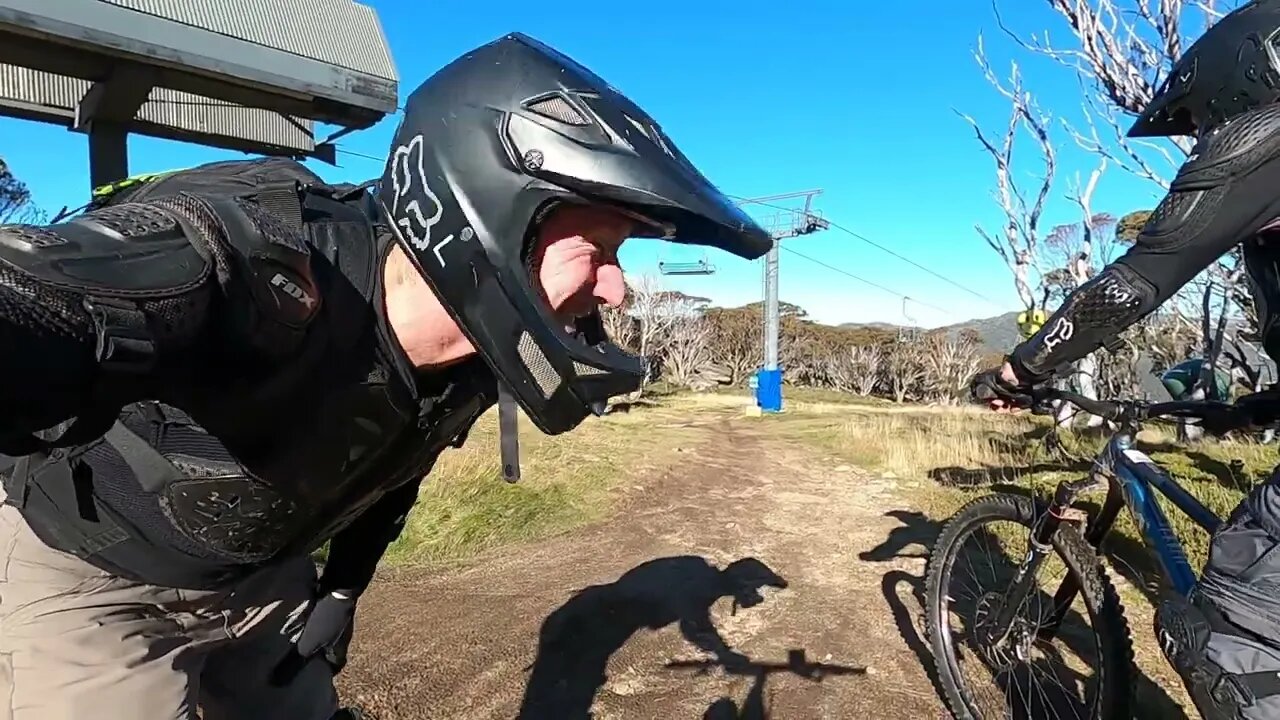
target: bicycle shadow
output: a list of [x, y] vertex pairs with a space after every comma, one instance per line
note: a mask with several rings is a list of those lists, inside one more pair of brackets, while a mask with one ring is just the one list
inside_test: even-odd
[[[881, 591], [889, 606], [897, 629], [904, 642], [917, 658], [939, 697], [943, 697], [943, 690], [934, 666], [932, 653], [921, 633], [923, 627], [924, 597], [924, 576], [895, 568], [882, 574]], [[884, 514], [897, 520], [901, 524], [890, 531], [884, 542], [872, 549], [859, 554], [860, 559], [867, 562], [886, 562], [898, 559], [927, 559], [928, 552], [941, 530], [941, 524], [916, 511], [892, 510]], [[904, 585], [908, 590], [911, 606], [902, 600], [901, 590]], [[909, 552], [914, 546], [917, 550]]]
[[712, 667], [720, 666], [727, 674], [753, 677], [753, 682], [741, 706], [729, 697], [722, 697], [712, 702], [703, 715], [703, 720], [768, 720], [771, 716], [766, 700], [766, 682], [770, 675], [786, 673], [815, 682], [822, 682], [826, 677], [846, 675], [866, 675], [866, 668], [829, 663], [809, 662], [803, 649], [790, 649], [786, 663], [763, 663], [754, 661], [728, 665], [714, 661], [675, 661], [666, 663], [668, 668], [696, 668], [699, 674], [707, 673]]
[[641, 629], [657, 630], [675, 624], [687, 642], [714, 656], [716, 662], [737, 667], [751, 661], [730, 647], [717, 630], [711, 618], [711, 608], [722, 598], [732, 598], [735, 607], [751, 608], [763, 602], [762, 588], [787, 588], [788, 582], [756, 557], [738, 559], [722, 569], [699, 556], [676, 556], [654, 559], [630, 569], [614, 582], [582, 588], [544, 620], [540, 632], [537, 653], [533, 661], [519, 713], [518, 720], [589, 720], [596, 693], [606, 683], [608, 660]]
[[1147, 454], [1168, 453], [1180, 455], [1189, 460], [1194, 468], [1213, 477], [1220, 486], [1228, 489], [1246, 493], [1256, 485], [1267, 479], [1271, 473], [1270, 469], [1259, 472], [1249, 472], [1242, 461], [1224, 462], [1197, 449], [1194, 443], [1182, 444], [1165, 441], [1160, 442], [1138, 442], [1139, 448]]
[[[940, 697], [944, 697], [940, 679], [935, 669], [932, 649], [922, 633], [925, 623], [912, 620], [924, 612], [925, 577], [895, 567], [883, 574], [882, 591], [891, 609], [899, 634], [923, 666]], [[917, 511], [893, 510], [884, 514], [899, 521], [880, 546], [859, 554], [863, 561], [884, 562], [899, 558], [925, 558], [941, 530], [941, 523]], [[1063, 691], [1084, 683], [1087, 677], [1072, 670], [1056, 648], [1040, 644], [1041, 650], [1058, 656], [1028, 666], [1024, 674], [1015, 674], [1004, 682], [1000, 689], [1014, 699], [1023, 695], [1019, 689], [1031, 675], [1054, 679]], [[1163, 689], [1139, 670], [1135, 676], [1136, 717], [1186, 720], [1185, 710]], [[1076, 658], [1096, 654], [1091, 634], [1074, 632], [1073, 628], [1085, 623], [1083, 616], [1072, 607], [1063, 621], [1063, 629], [1056, 638]], [[1061, 692], [1056, 696], [1045, 693], [1035, 695], [1022, 710], [1030, 712], [1029, 718], [1046, 717], [1045, 712], [1069, 703]], [[977, 611], [977, 597], [955, 597], [952, 609], [961, 617], [973, 617]], [[987, 531], [979, 531], [971, 538], [986, 546], [1000, 546], [1000, 540]], [[1034, 602], [1046, 608], [1052, 605], [1052, 598], [1041, 589]], [[1014, 566], [1011, 562], [1004, 582], [997, 577], [992, 587], [1001, 587], [1012, 580]], [[909, 589], [911, 606], [904, 602], [900, 591], [904, 585]]]

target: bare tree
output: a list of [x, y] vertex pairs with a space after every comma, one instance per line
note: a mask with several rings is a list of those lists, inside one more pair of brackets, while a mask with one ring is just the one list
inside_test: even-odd
[[713, 335], [711, 342], [714, 361], [727, 372], [730, 384], [737, 384], [759, 365], [763, 356], [762, 335], [763, 315], [749, 306], [737, 308], [713, 308], [707, 311], [706, 316], [711, 326]]
[[1136, 175], [1167, 188], [1169, 175], [1182, 163], [1194, 144], [1191, 138], [1182, 137], [1159, 141], [1128, 138], [1126, 118], [1133, 119], [1147, 106], [1192, 38], [1183, 35], [1186, 28], [1196, 37], [1240, 2], [1208, 0], [1044, 0], [1067, 24], [1074, 38], [1073, 48], [1050, 44], [1047, 31], [1025, 40], [1006, 27], [996, 7], [997, 19], [1005, 33], [1022, 47], [1051, 58], [1073, 71], [1084, 90], [1084, 120], [1089, 130], [1081, 132], [1067, 124], [1077, 142], [1085, 149], [1103, 156]]
[[[666, 336], [667, 329], [674, 319], [667, 312], [668, 306], [662, 285], [653, 275], [645, 274], [626, 284], [631, 292], [630, 313], [636, 319], [634, 343], [635, 350], [640, 356], [650, 360], [657, 359], [660, 338]], [[646, 377], [640, 387], [632, 396], [632, 401], [644, 394], [644, 388], [654, 377]]]
[[863, 396], [869, 396], [874, 390], [879, 380], [885, 354], [882, 348], [875, 346], [851, 346], [848, 351], [848, 363], [849, 375], [853, 390]]
[[[1239, 0], [1043, 0], [1066, 24], [1073, 38], [1066, 45], [1050, 43], [1047, 31], [1024, 39], [1005, 25], [993, 0], [1000, 28], [1021, 47], [1053, 59], [1072, 71], [1082, 88], [1083, 131], [1064, 118], [1062, 122], [1077, 144], [1164, 190], [1175, 170], [1184, 162], [1195, 144], [1192, 138], [1143, 139], [1126, 137], [1128, 127], [1156, 94], [1187, 47], [1216, 21], [1243, 3]], [[1194, 322], [1201, 314], [1200, 299], [1210, 282], [1229, 289], [1230, 304], [1219, 309], [1236, 317], [1248, 318], [1255, 312], [1251, 302], [1241, 302], [1242, 259], [1238, 249], [1225, 256], [1194, 279], [1167, 304]]]
[[[996, 163], [996, 189], [994, 194], [1007, 219], [1002, 243], [978, 226], [978, 233], [1000, 255], [1010, 270], [1020, 299], [1027, 311], [1035, 310], [1038, 296], [1046, 303], [1051, 296], [1063, 297], [1088, 279], [1093, 272], [1095, 228], [1116, 221], [1110, 216], [1094, 216], [1089, 207], [1090, 199], [1105, 167], [1105, 163], [1092, 174], [1086, 188], [1077, 192], [1076, 198], [1085, 213], [1082, 224], [1057, 226], [1047, 237], [1041, 237], [1040, 224], [1045, 203], [1052, 189], [1056, 171], [1056, 156], [1049, 134], [1050, 118], [1039, 110], [1030, 92], [1024, 89], [1018, 65], [1013, 62], [1008, 85], [998, 79], [987, 60], [980, 34], [974, 55], [990, 85], [1011, 102], [1011, 109], [1003, 140], [998, 144], [988, 137], [973, 118], [962, 114], [973, 128], [979, 141]], [[1017, 138], [1025, 130], [1038, 144], [1043, 165], [1035, 200], [1031, 203], [1012, 178], [1012, 160]], [[1092, 379], [1096, 373], [1096, 360], [1091, 356], [1076, 365], [1075, 376], [1082, 395], [1097, 396]], [[1069, 417], [1063, 411], [1057, 414], [1061, 423]]]
[[1094, 382], [1099, 393], [1105, 397], [1125, 397], [1134, 398], [1143, 396], [1143, 379], [1139, 372], [1140, 362], [1144, 355], [1150, 360], [1149, 348], [1142, 341], [1147, 326], [1140, 324], [1125, 331], [1115, 344], [1115, 348], [1100, 357]]
[[1138, 327], [1139, 334], [1134, 343], [1143, 347], [1152, 362], [1152, 372], [1158, 374], [1176, 365], [1194, 354], [1200, 338], [1200, 329], [1180, 313], [1170, 310], [1158, 311]]
[[[630, 286], [632, 297], [630, 311], [637, 321], [636, 336], [634, 341], [637, 352], [643, 357], [652, 359], [657, 355], [662, 339], [667, 335], [668, 329], [676, 319], [670, 311], [670, 303], [666, 292], [656, 277], [646, 274], [636, 279]], [[645, 378], [647, 383], [652, 378]], [[643, 391], [643, 386], [637, 396]]]
[[28, 186], [15, 176], [5, 161], [0, 157], [0, 223], [38, 223], [44, 221], [44, 215], [31, 201], [31, 194]]
[[[981, 34], [974, 57], [991, 85], [1012, 103], [1009, 118], [1002, 140], [996, 141], [989, 137], [971, 116], [955, 111], [972, 126], [978, 140], [996, 164], [996, 188], [993, 194], [1005, 216], [1005, 224], [999, 241], [979, 225], [975, 229], [987, 243], [1005, 262], [1011, 272], [1019, 299], [1029, 311], [1035, 307], [1036, 295], [1033, 289], [1039, 284], [1039, 278], [1032, 280], [1031, 273], [1045, 274], [1039, 264], [1039, 222], [1053, 183], [1056, 166], [1056, 156], [1047, 131], [1049, 120], [1036, 106], [1030, 93], [1023, 88], [1021, 74], [1017, 64], [1013, 62], [1008, 87], [998, 79], [986, 59]], [[1026, 195], [1013, 179], [1012, 162], [1017, 137], [1022, 130], [1028, 131], [1037, 141], [1044, 164], [1038, 189], [1033, 200], [1029, 202]]]
[[926, 391], [931, 399], [948, 405], [957, 403], [966, 391], [970, 381], [980, 368], [981, 359], [977, 347], [976, 339], [967, 335], [952, 337], [942, 334], [926, 336], [922, 344], [921, 363], [921, 377]]
[[824, 376], [831, 387], [837, 391], [851, 393], [856, 392], [856, 383], [850, 352], [852, 345], [844, 348], [838, 347], [829, 347], [824, 354]]
[[634, 289], [628, 284], [626, 289], [623, 303], [617, 307], [601, 307], [600, 312], [603, 326], [608, 337], [617, 345], [632, 352], [639, 352], [639, 323], [633, 312], [634, 299]]
[[700, 308], [693, 302], [687, 299], [672, 299], [667, 311], [674, 320], [667, 326], [665, 336], [661, 338], [661, 350], [664, 371], [669, 374], [671, 381], [682, 386], [691, 386], [695, 377], [706, 370], [711, 362], [711, 327]]
[[925, 351], [923, 342], [918, 336], [905, 336], [892, 343], [886, 348], [884, 368], [885, 378], [885, 385], [896, 402], [901, 403], [917, 394], [924, 374], [923, 364]]
[[[1080, 188], [1078, 178], [1071, 199], [1081, 208], [1081, 222], [1055, 228], [1045, 243], [1062, 254], [1060, 265], [1069, 287], [1064, 288], [1064, 295], [1075, 290], [1091, 279], [1100, 267], [1110, 260], [1111, 250], [1115, 247], [1114, 231], [1117, 220], [1112, 214], [1094, 214], [1091, 203], [1099, 180], [1107, 168], [1107, 160], [1104, 156], [1099, 166], [1091, 174], [1085, 188]], [[1098, 350], [1080, 359], [1074, 366], [1074, 378], [1080, 394], [1092, 399], [1097, 399], [1097, 381], [1100, 366]], [[1101, 425], [1104, 419], [1094, 415], [1086, 415], [1089, 427]]]

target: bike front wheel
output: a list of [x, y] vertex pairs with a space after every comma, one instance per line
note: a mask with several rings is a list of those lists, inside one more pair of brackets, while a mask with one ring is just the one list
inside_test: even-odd
[[[1004, 596], [1028, 550], [1033, 524], [1047, 509], [1044, 504], [1020, 495], [1002, 493], [980, 497], [964, 505], [944, 526], [929, 555], [925, 594], [926, 625], [939, 687], [952, 714], [960, 720], [986, 720], [994, 718], [1067, 718], [1093, 720], [1131, 717], [1133, 660], [1130, 632], [1119, 598], [1096, 554], [1074, 526], [1063, 522], [1052, 541], [1053, 552], [1044, 558], [1030, 591], [1018, 600], [1013, 623], [993, 641], [989, 623], [1009, 599]], [[1064, 612], [1056, 612], [1055, 594], [1069, 575], [1079, 589]], [[952, 616], [961, 616], [961, 628], [952, 628]], [[992, 681], [987, 685], [971, 676], [971, 671]], [[1076, 627], [1087, 620], [1088, 628]]]

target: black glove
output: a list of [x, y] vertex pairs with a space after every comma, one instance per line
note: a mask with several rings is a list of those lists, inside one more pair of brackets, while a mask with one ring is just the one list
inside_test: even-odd
[[1210, 413], [1204, 413], [1198, 424], [1208, 432], [1219, 435], [1253, 426], [1266, 426], [1280, 420], [1280, 389], [1268, 389], [1240, 397], [1234, 403], [1224, 404], [1220, 410]]
[[272, 683], [278, 686], [286, 685], [301, 668], [315, 656], [321, 653], [336, 675], [345, 667], [348, 647], [354, 630], [354, 616], [357, 594], [350, 591], [332, 591], [316, 599], [304, 614], [301, 631], [289, 653], [275, 668], [272, 675]]
[[1036, 401], [1034, 392], [1035, 388], [1030, 385], [1013, 385], [1004, 380], [1002, 376], [1001, 367], [995, 367], [979, 373], [972, 380], [970, 386], [972, 398], [976, 401], [987, 403], [998, 399], [1011, 406], [1022, 408], [1032, 407]]

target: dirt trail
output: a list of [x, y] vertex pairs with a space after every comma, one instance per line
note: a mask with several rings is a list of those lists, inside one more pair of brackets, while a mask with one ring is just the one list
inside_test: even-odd
[[[838, 718], [942, 718], [942, 708], [921, 665], [915, 588], [924, 569], [918, 540], [930, 538], [932, 527], [920, 515], [900, 510], [892, 480], [876, 479], [804, 447], [795, 447], [742, 419], [714, 419], [692, 429], [684, 450], [688, 460], [666, 476], [647, 479], [611, 521], [543, 542], [507, 550], [460, 571], [381, 577], [361, 603], [352, 662], [340, 678], [344, 696], [384, 720], [407, 718], [487, 719], [492, 718], [612, 718], [760, 718], [760, 704], [773, 719]], [[718, 638], [752, 662], [738, 674], [668, 664], [710, 659]], [[717, 569], [738, 562], [730, 575], [750, 586], [780, 575], [786, 588], [763, 587], [760, 603], [733, 611], [732, 586]], [[804, 652], [804, 663], [823, 663], [835, 670], [821, 680], [802, 677], [806, 664], [788, 669], [788, 653]]]

